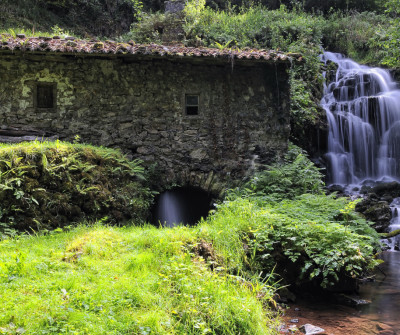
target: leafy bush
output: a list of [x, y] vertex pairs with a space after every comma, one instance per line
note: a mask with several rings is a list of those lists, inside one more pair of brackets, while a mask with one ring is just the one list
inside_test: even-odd
[[400, 23], [400, 0], [388, 0], [386, 3], [386, 17], [390, 23], [390, 25], [381, 25], [377, 35], [380, 37], [375, 40], [376, 44], [375, 45], [382, 49], [383, 59], [381, 62], [385, 65], [394, 68], [400, 68], [400, 29], [399, 31]]
[[364, 12], [360, 13], [356, 12], [332, 12], [326, 21], [323, 31], [323, 45], [328, 50], [342, 53], [356, 60], [364, 63], [368, 62], [377, 63], [383, 58], [382, 50], [374, 42], [379, 36], [377, 35], [378, 27], [382, 27], [382, 29], [388, 29], [392, 23], [384, 15], [368, 12]]
[[354, 278], [378, 264], [374, 257], [374, 252], [379, 246], [379, 236], [371, 226], [354, 212], [355, 203], [345, 198], [335, 199], [334, 195], [328, 196], [324, 195], [320, 172], [298, 147], [291, 145], [284, 162], [267, 167], [243, 187], [230, 192], [227, 198], [201, 226], [201, 231], [207, 239], [211, 239], [215, 248], [225, 261], [225, 266], [232, 271], [249, 271], [255, 273], [262, 271], [267, 277], [275, 270], [287, 283], [301, 285], [311, 282], [316, 283], [325, 288], [347, 277]]
[[164, 30], [169, 26], [174, 23], [174, 16], [166, 13], [157, 12], [155, 13], [142, 13], [139, 21], [133, 24], [130, 32], [121, 36], [118, 40], [122, 41], [132, 39], [136, 42], [141, 43], [162, 43], [162, 35]]
[[[294, 200], [286, 200], [273, 204], [262, 199], [242, 198], [226, 201], [217, 208], [216, 213], [208, 219], [209, 228], [204, 227], [204, 233], [212, 238], [215, 248], [222, 254], [227, 262], [226, 266], [231, 269], [245, 270], [242, 265], [246, 263], [252, 272], [261, 271], [268, 275], [274, 270], [283, 277], [286, 283], [301, 285], [308, 282], [316, 282], [323, 287], [327, 287], [336, 283], [345, 277], [354, 278], [363, 274], [365, 270], [373, 267], [379, 263], [374, 257], [374, 251], [378, 244], [379, 236], [369, 225], [366, 221], [352, 213], [349, 218], [343, 219], [342, 213], [348, 211], [348, 200], [343, 198], [335, 199], [331, 196], [309, 194], [300, 196]], [[248, 250], [243, 250], [243, 243], [247, 244]]]
[[2, 231], [12, 228], [19, 230], [33, 230], [52, 229], [70, 224], [83, 218], [94, 219], [108, 216], [115, 222], [126, 220], [131, 218], [144, 219], [152, 200], [152, 194], [145, 185], [144, 178], [144, 170], [139, 161], [129, 161], [119, 151], [98, 147], [80, 144], [71, 144], [57, 141], [53, 143], [31, 142], [13, 145], [0, 145], [0, 210]]
[[291, 44], [297, 41], [311, 41], [318, 45], [322, 36], [320, 26], [323, 22], [323, 18], [302, 12], [296, 11], [289, 11], [283, 6], [278, 10], [271, 11], [261, 6], [242, 8], [237, 12], [233, 9], [225, 11], [215, 11], [207, 7], [198, 13], [186, 16], [186, 29], [188, 42], [192, 39], [201, 38], [205, 45], [215, 45], [215, 41], [222, 45], [230, 41], [234, 41], [239, 48], [248, 47], [268, 48], [277, 49], [285, 51], [291, 51]]

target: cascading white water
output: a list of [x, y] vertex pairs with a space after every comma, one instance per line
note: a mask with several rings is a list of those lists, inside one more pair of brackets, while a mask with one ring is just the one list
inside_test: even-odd
[[329, 126], [327, 162], [328, 174], [328, 183], [342, 185], [359, 184], [366, 180], [399, 180], [400, 174], [400, 91], [390, 75], [386, 70], [361, 65], [339, 54], [327, 52], [320, 57], [326, 64], [330, 61], [336, 63], [338, 67], [335, 80], [324, 85], [324, 96], [321, 103], [326, 112]]
[[[388, 232], [392, 232], [392, 231], [400, 229], [400, 198], [395, 198], [391, 204], [391, 206], [390, 204], [392, 214], [392, 218], [390, 222], [390, 226], [388, 228]], [[391, 251], [400, 249], [400, 236], [398, 235], [393, 237], [386, 240], [383, 240], [383, 243], [387, 244]]]
[[169, 227], [173, 227], [181, 224], [188, 225], [196, 224], [202, 217], [206, 218], [211, 207], [212, 195], [203, 190], [195, 187], [176, 187], [161, 193], [156, 199], [152, 212], [152, 220], [154, 224]]
[[160, 195], [158, 211], [157, 215], [160, 220], [160, 223], [165, 226], [172, 227], [181, 223], [183, 219], [183, 214], [184, 208], [178, 194], [170, 191], [167, 191]]

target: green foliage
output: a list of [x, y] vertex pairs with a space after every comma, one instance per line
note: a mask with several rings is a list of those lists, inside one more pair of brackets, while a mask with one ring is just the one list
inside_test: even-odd
[[378, 264], [374, 257], [374, 251], [379, 248], [379, 236], [369, 224], [354, 212], [355, 203], [345, 198], [335, 199], [334, 195], [328, 196], [324, 195], [320, 172], [307, 158], [299, 148], [291, 145], [284, 162], [267, 167], [243, 187], [232, 191], [228, 195], [227, 200], [222, 203], [200, 228], [205, 239], [211, 239], [215, 248], [225, 261], [224, 266], [231, 271], [256, 273], [260, 271], [268, 275], [273, 271], [282, 276], [287, 283], [301, 285], [310, 282], [316, 282], [325, 288], [336, 283], [345, 277], [354, 278]]
[[[227, 261], [227, 268], [243, 270], [245, 264], [253, 271], [263, 271], [269, 273], [274, 270], [279, 274], [289, 283], [300, 285], [310, 281], [317, 282], [323, 287], [327, 287], [336, 283], [345, 276], [354, 278], [363, 274], [365, 270], [375, 266], [379, 263], [374, 257], [374, 248], [378, 246], [379, 236], [369, 225], [366, 221], [352, 213], [350, 218], [342, 219], [341, 211], [346, 210], [347, 200], [343, 198], [335, 199], [331, 196], [305, 194], [293, 200], [284, 200], [274, 204], [262, 198], [244, 198], [240, 197], [233, 200], [225, 201], [209, 219], [209, 228], [203, 232], [212, 238], [215, 248], [221, 252]], [[243, 240], [249, 248], [247, 252], [242, 249]]]
[[249, 47], [268, 48], [277, 49], [285, 51], [295, 51], [290, 48], [295, 41], [303, 40], [304, 41], [310, 40], [314, 42], [318, 45], [320, 41], [321, 35], [317, 28], [323, 20], [317, 16], [310, 14], [302, 13], [295, 11], [288, 11], [283, 5], [279, 10], [271, 11], [259, 6], [258, 7], [242, 8], [237, 13], [234, 9], [217, 12], [207, 7], [194, 15], [188, 12], [186, 29], [189, 42], [197, 37], [201, 38], [204, 45], [211, 45], [216, 42], [224, 44], [232, 40], [236, 41], [239, 48]]
[[[40, 31], [21, 28], [15, 28], [1, 29], [0, 27], [0, 37], [3, 38], [9, 36], [11, 36], [15, 38], [17, 34], [22, 34], [26, 36], [27, 37], [37, 37], [39, 36], [44, 37], [48, 37], [59, 36], [62, 38], [73, 35], [72, 34], [72, 33], [61, 28], [57, 25], [51, 27], [50, 31]], [[75, 36], [78, 37], [80, 36]]]
[[140, 16], [140, 20], [132, 25], [132, 28], [130, 32], [120, 37], [119, 40], [122, 41], [132, 39], [136, 42], [141, 43], [162, 43], [162, 33], [167, 26], [173, 24], [174, 20], [173, 15], [163, 13], [159, 12], [153, 13], [145, 13], [143, 12]]
[[139, 0], [130, 0], [131, 3], [133, 7], [134, 11], [134, 17], [139, 21], [141, 20], [141, 16], [143, 8], [143, 2]]
[[70, 1], [62, 0], [4, 0], [2, 3], [2, 10], [0, 13], [0, 30], [12, 29], [30, 31], [30, 34], [37, 34], [38, 31], [50, 33], [53, 26], [59, 26], [64, 30], [72, 31], [75, 35], [88, 37], [93, 36], [116, 36], [128, 31], [130, 26], [134, 19], [134, 15], [138, 15], [141, 11], [141, 1], [135, 0], [74, 0]]
[[353, 12], [348, 13], [342, 12], [332, 12], [326, 21], [323, 31], [323, 37], [324, 47], [328, 50], [333, 50], [345, 54], [359, 62], [369, 63], [370, 62], [378, 64], [383, 56], [381, 48], [377, 47], [375, 41], [378, 37], [377, 32], [379, 28], [388, 29], [392, 23], [384, 15], [368, 12], [361, 12], [363, 13]]
[[318, 194], [322, 194], [324, 185], [322, 181], [323, 175], [319, 170], [307, 157], [306, 153], [298, 147], [291, 144], [283, 162], [277, 163], [270, 166], [266, 166], [264, 171], [258, 173], [238, 192], [248, 196], [264, 197], [273, 200], [292, 199], [297, 196], [305, 193]]
[[23, 273], [23, 272], [25, 265], [26, 254], [25, 254], [20, 251], [15, 251], [14, 254], [10, 255], [9, 259], [7, 260], [0, 260], [0, 281], [5, 280], [3, 281], [9, 282], [16, 279], [24, 274]]
[[189, 0], [191, 1], [187, 1], [185, 4], [184, 12], [186, 17], [195, 18], [200, 15], [203, 10], [204, 10], [206, 2], [206, 0]]
[[381, 26], [378, 34], [379, 38], [375, 40], [376, 45], [382, 49], [383, 49], [383, 57], [382, 64], [394, 68], [400, 68], [400, 0], [390, 0], [386, 2], [386, 13], [390, 23], [392, 23], [388, 26]]
[[152, 200], [152, 194], [145, 184], [145, 173], [140, 161], [129, 161], [118, 151], [111, 149], [80, 144], [71, 144], [58, 141], [50, 143], [36, 142], [23, 143], [16, 145], [0, 145], [0, 221], [0, 232], [7, 234], [12, 233], [12, 229], [33, 231], [61, 227], [84, 218], [100, 218], [108, 215], [112, 221], [117, 222], [132, 218], [143, 219], [146, 215]]
[[373, 11], [381, 9], [382, 0], [362, 0], [364, 1], [356, 0], [323, 0], [325, 1], [317, 0], [282, 0], [278, 1], [272, 0], [261, 0], [261, 3], [267, 5], [271, 9], [275, 9], [283, 4], [290, 7], [300, 7], [308, 12], [321, 12], [328, 13], [331, 9], [350, 11], [348, 10], [367, 11], [365, 10]]
[[29, 236], [0, 241], [0, 334], [12, 334], [18, 331], [28, 334], [171, 334], [277, 334], [277, 323], [263, 306], [272, 296], [273, 292], [266, 285], [248, 282], [241, 278], [230, 275], [221, 269], [212, 272], [204, 259], [193, 251], [198, 243], [199, 229], [180, 227], [172, 229], [164, 228], [159, 229], [151, 226], [117, 228], [105, 227], [97, 224], [91, 228], [82, 226], [70, 230], [44, 236]]

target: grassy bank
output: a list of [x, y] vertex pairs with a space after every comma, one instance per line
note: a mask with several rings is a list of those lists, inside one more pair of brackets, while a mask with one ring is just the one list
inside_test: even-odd
[[25, 334], [220, 334], [276, 334], [276, 320], [271, 319], [271, 313], [262, 308], [271, 296], [271, 292], [262, 285], [258, 287], [228, 274], [221, 269], [212, 271], [201, 256], [200, 228], [191, 228], [158, 229], [150, 226], [138, 227], [114, 228], [96, 225], [92, 227], [81, 226], [68, 232], [59, 232], [44, 236], [32, 236], [0, 241], [0, 334], [19, 334], [23, 329]]
[[272, 203], [241, 197], [220, 204], [215, 213], [196, 227], [159, 228], [148, 226], [110, 227], [101, 222], [91, 226], [80, 226], [68, 231], [58, 229], [46, 235], [25, 235], [0, 241], [0, 334], [79, 334], [277, 334], [278, 316], [269, 309], [275, 305], [272, 298], [277, 287], [284, 284], [301, 285], [310, 281], [327, 288], [345, 276], [355, 277], [376, 264], [373, 247], [377, 236], [363, 220], [352, 214], [345, 199], [336, 200], [322, 195], [303, 195], [295, 200]]
[[[320, 173], [297, 147], [291, 147], [284, 161], [269, 167], [240, 188], [230, 191], [227, 198], [209, 216], [194, 227], [159, 228], [143, 224], [140, 220], [126, 221], [123, 227], [107, 226], [113, 222], [103, 218], [93, 225], [68, 225], [51, 230], [34, 227], [35, 233], [10, 236], [4, 230], [0, 245], [0, 334], [250, 334], [277, 334], [278, 315], [270, 309], [276, 307], [273, 297], [279, 285], [289, 285], [294, 288], [307, 284], [328, 288], [346, 278], [356, 278], [378, 263], [374, 257], [378, 236], [365, 221], [354, 213], [354, 203], [346, 199], [323, 195]], [[35, 171], [36, 181], [42, 180], [47, 168], [56, 170], [59, 183], [45, 191], [51, 197], [69, 184], [73, 174], [78, 171], [77, 182], [94, 180], [82, 173], [99, 169], [106, 175], [111, 161], [119, 180], [124, 180], [122, 172], [136, 172], [129, 177], [134, 180], [142, 171], [135, 162], [129, 162], [119, 153], [109, 149], [63, 143], [34, 143], [20, 145], [4, 145], [0, 150], [3, 159], [0, 167], [4, 178], [1, 185], [13, 185], [11, 190], [3, 188], [0, 194], [5, 199], [15, 199], [17, 194], [27, 197], [25, 177]], [[130, 202], [136, 203], [138, 193], [134, 193]], [[14, 209], [3, 204], [3, 211]], [[75, 170], [78, 165], [85, 168]]]

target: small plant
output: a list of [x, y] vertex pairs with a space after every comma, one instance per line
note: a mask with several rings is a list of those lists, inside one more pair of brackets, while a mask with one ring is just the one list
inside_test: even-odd
[[22, 276], [25, 267], [25, 263], [26, 255], [20, 251], [18, 251], [13, 254], [9, 260], [1, 260], [0, 258], [0, 278], [3, 278], [3, 280], [9, 281], [13, 280], [18, 277]]

